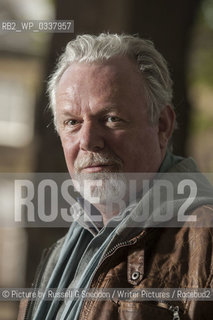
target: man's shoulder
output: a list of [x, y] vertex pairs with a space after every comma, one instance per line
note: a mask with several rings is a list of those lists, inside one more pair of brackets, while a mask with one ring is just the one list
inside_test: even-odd
[[193, 216], [194, 223], [191, 224], [192, 227], [199, 228], [208, 229], [213, 229], [213, 204], [208, 204], [208, 203], [199, 206], [191, 210], [190, 214], [191, 218]]

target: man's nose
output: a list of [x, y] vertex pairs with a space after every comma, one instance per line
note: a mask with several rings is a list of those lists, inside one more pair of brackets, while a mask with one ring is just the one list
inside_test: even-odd
[[98, 151], [103, 149], [104, 147], [104, 139], [103, 134], [101, 129], [98, 125], [91, 122], [87, 123], [84, 123], [80, 131], [80, 148], [85, 151]]

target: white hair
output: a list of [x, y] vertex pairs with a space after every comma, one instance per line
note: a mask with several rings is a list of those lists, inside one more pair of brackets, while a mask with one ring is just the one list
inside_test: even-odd
[[116, 56], [128, 56], [136, 62], [144, 80], [145, 86], [145, 96], [148, 108], [150, 122], [153, 124], [157, 123], [161, 110], [167, 105], [172, 105], [172, 98], [173, 94], [172, 89], [172, 82], [166, 61], [163, 57], [155, 48], [152, 42], [148, 40], [140, 39], [139, 37], [122, 34], [120, 35], [116, 34], [102, 33], [98, 36], [86, 34], [78, 36], [73, 40], [68, 43], [64, 52], [59, 59], [58, 63], [55, 70], [51, 76], [48, 83], [48, 90], [50, 101], [50, 105], [55, 119], [56, 113], [56, 101], [55, 97], [57, 85], [65, 70], [74, 62], [86, 62], [90, 63], [98, 61], [104, 61]]

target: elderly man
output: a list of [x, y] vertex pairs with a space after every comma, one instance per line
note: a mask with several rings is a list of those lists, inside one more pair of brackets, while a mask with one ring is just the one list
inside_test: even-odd
[[[166, 62], [150, 41], [127, 35], [101, 34], [99, 36], [83, 35], [68, 43], [49, 82], [50, 105], [52, 109], [57, 130], [61, 140], [68, 169], [75, 187], [82, 196], [79, 203], [83, 211], [72, 224], [66, 236], [55, 244], [44, 257], [34, 286], [45, 291], [49, 288], [64, 289], [97, 289], [126, 288], [123, 292], [125, 299], [111, 292], [107, 299], [85, 299], [81, 296], [48, 300], [43, 298], [28, 302], [25, 319], [67, 319], [72, 320], [113, 319], [210, 319], [213, 311], [211, 302], [202, 302], [184, 297], [174, 300], [168, 293], [159, 295], [154, 290], [151, 294], [152, 299], [133, 298], [132, 290], [174, 288], [211, 288], [213, 284], [212, 271], [212, 230], [209, 226], [213, 211], [212, 188], [200, 173], [194, 174], [197, 170], [193, 160], [176, 157], [167, 149], [175, 124], [175, 115], [172, 104], [172, 84]], [[170, 172], [167, 191], [178, 186], [178, 196], [166, 197], [156, 205], [158, 183], [154, 183], [155, 178], [163, 174], [165, 186], [166, 172]], [[181, 173], [188, 178], [193, 177], [193, 185], [190, 196], [190, 204], [186, 205], [187, 196], [182, 195], [179, 175], [173, 172]], [[192, 227], [188, 221], [201, 221], [204, 216], [208, 223], [204, 228]], [[162, 212], [169, 214], [171, 225], [162, 224]], [[175, 225], [179, 217], [183, 218], [185, 212], [190, 213], [180, 226]], [[150, 297], [144, 290], [143, 297]], [[129, 184], [136, 181], [134, 188]], [[172, 203], [172, 208], [165, 210]]]

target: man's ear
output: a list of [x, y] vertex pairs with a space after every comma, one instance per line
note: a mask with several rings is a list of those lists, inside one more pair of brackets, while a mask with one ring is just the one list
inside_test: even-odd
[[175, 123], [175, 113], [173, 109], [170, 105], [166, 105], [162, 111], [161, 111], [158, 124], [158, 134], [160, 147], [161, 149], [165, 149], [167, 146], [170, 138], [173, 132]]

